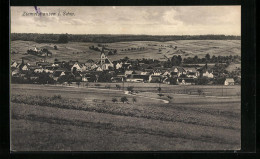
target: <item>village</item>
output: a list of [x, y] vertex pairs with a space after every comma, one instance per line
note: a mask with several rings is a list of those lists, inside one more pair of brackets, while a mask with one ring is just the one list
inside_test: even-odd
[[[47, 62], [45, 58], [40, 61], [35, 62], [35, 64], [29, 63], [22, 59], [21, 62], [16, 61], [12, 61], [11, 66], [11, 83], [28, 83], [51, 84], [57, 83], [64, 84], [70, 84], [73, 82], [128, 82], [136, 83], [134, 82], [153, 83], [160, 83], [176, 85], [215, 85], [213, 84], [222, 85], [234, 85], [240, 83], [241, 74], [237, 73], [234, 80], [230, 74], [230, 72], [224, 71], [219, 71], [220, 64], [210, 65], [206, 62], [202, 65], [192, 65], [188, 67], [179, 60], [182, 56], [173, 56], [172, 61], [162, 61], [151, 59], [129, 59], [128, 57], [115, 61], [110, 61], [103, 48], [100, 52], [100, 60], [96, 62], [88, 58], [85, 63], [71, 60], [69, 61], [60, 61], [56, 59], [52, 62]], [[34, 51], [30, 49], [28, 52], [46, 52], [45, 57], [52, 53], [46, 49], [38, 50], [35, 47]]]

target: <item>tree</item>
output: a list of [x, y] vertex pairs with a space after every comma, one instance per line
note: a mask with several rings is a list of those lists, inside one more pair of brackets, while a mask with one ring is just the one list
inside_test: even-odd
[[111, 86], [110, 85], [106, 85], [105, 88], [110, 89]]
[[170, 77], [169, 80], [171, 85], [176, 85], [177, 83], [177, 78]]
[[179, 66], [181, 63], [181, 58], [180, 57], [178, 58], [179, 57], [175, 55], [171, 58], [171, 62], [173, 66]]
[[168, 95], [167, 97], [170, 99], [172, 99], [174, 98]]
[[160, 93], [162, 89], [161, 88], [160, 86], [158, 89], [157, 89], [159, 93]]
[[57, 46], [55, 44], [54, 46], [54, 50], [58, 50]]
[[200, 97], [201, 94], [203, 94], [203, 91], [200, 89], [197, 90], [197, 91]]
[[164, 96], [164, 95], [160, 93], [160, 94], [157, 95], [160, 97]]
[[59, 36], [58, 41], [60, 43], [68, 43], [68, 38], [67, 34], [63, 34]]
[[133, 104], [134, 103], [138, 101], [137, 100], [134, 96], [132, 99]]
[[119, 101], [116, 99], [118, 98], [112, 98], [112, 102], [114, 102], [114, 103]]
[[134, 87], [132, 86], [128, 86], [127, 89], [129, 92], [132, 92]]
[[120, 85], [116, 85], [116, 88], [120, 90], [121, 88], [121, 86]]
[[205, 56], [206, 60], [209, 61], [210, 61], [210, 55], [207, 53]]
[[209, 81], [207, 77], [202, 77], [197, 79], [197, 84], [200, 85], [204, 85], [208, 84]]
[[76, 82], [76, 83], [78, 86], [79, 87], [80, 86], [80, 82]]
[[121, 102], [125, 103], [125, 102], [129, 101], [128, 100], [126, 96], [122, 96], [124, 97], [121, 97]]

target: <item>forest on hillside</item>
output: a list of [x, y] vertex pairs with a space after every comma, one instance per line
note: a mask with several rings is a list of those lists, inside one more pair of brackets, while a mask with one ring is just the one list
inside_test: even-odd
[[85, 42], [106, 43], [118, 42], [131, 41], [155, 41], [162, 42], [178, 40], [241, 40], [241, 36], [227, 35], [181, 35], [183, 36], [177, 35], [162, 35], [164, 36], [158, 35], [124, 35], [94, 34], [87, 34], [83, 35], [77, 34], [49, 34], [27, 33], [11, 33], [10, 40], [13, 41], [18, 40], [29, 41], [33, 41], [39, 43], [57, 43], [78, 42]]

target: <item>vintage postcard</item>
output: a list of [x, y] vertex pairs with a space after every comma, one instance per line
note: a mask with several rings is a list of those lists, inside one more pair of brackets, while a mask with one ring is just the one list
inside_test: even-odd
[[177, 151], [218, 150], [241, 150], [241, 6], [66, 6], [28, 6], [24, 7], [10, 6], [10, 132], [11, 151]]

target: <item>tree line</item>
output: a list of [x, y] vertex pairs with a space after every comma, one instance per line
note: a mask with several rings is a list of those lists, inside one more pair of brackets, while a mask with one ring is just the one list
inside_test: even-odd
[[165, 36], [157, 35], [107, 35], [109, 34], [103, 35], [99, 35], [87, 34], [83, 35], [65, 34], [49, 34], [27, 33], [11, 33], [10, 39], [12, 41], [16, 40], [33, 41], [40, 43], [66, 43], [70, 41], [73, 42], [86, 42], [107, 43], [115, 42], [130, 41], [159, 41], [161, 42], [179, 40], [241, 40], [241, 36], [227, 35], [181, 35], [183, 36], [177, 35], [163, 35]]

